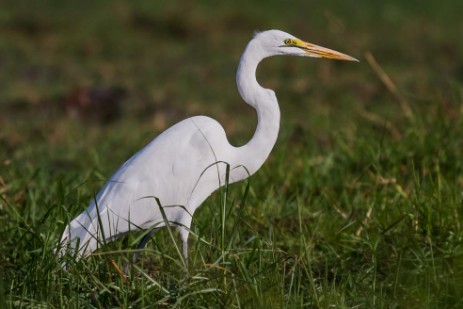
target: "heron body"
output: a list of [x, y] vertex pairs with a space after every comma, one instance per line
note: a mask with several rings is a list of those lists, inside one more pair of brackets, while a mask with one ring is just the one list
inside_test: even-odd
[[86, 210], [72, 220], [66, 228], [61, 239], [60, 253], [64, 254], [69, 248], [80, 257], [87, 256], [101, 245], [129, 232], [134, 231], [165, 226], [166, 221], [161, 212], [161, 206], [169, 225], [177, 226], [182, 244], [182, 253], [186, 260], [188, 252], [187, 242], [193, 215], [197, 208], [216, 190], [225, 184], [240, 181], [255, 173], [268, 157], [277, 139], [280, 120], [280, 113], [277, 99], [274, 92], [259, 85], [255, 76], [257, 65], [265, 58], [276, 55], [292, 55], [355, 61], [356, 59], [341, 53], [302, 41], [287, 33], [277, 30], [270, 30], [256, 34], [248, 44], [241, 58], [236, 79], [239, 92], [245, 102], [255, 108], [258, 118], [257, 128], [251, 140], [245, 145], [238, 147], [233, 146], [228, 142], [225, 131], [216, 120], [203, 116], [196, 116], [182, 121], [166, 130], [123, 164], [107, 182]]

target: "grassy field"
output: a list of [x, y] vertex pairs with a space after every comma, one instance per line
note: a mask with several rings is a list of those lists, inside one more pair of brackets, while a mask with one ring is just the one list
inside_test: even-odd
[[[210, 1], [85, 1], [5, 1], [0, 12], [0, 307], [11, 308], [154, 308], [463, 308], [463, 42], [462, 1], [385, 1], [325, 2], [296, 1], [290, 5], [282, 1], [236, 1], [226, 4]], [[186, 117], [203, 113], [221, 121], [234, 145], [243, 145], [252, 135], [256, 126], [256, 113], [239, 98], [234, 79], [239, 56], [254, 31], [277, 28], [311, 42], [342, 51], [362, 60], [358, 64], [292, 58], [273, 58], [260, 65], [257, 80], [276, 91], [282, 110], [281, 136], [265, 166], [248, 181], [217, 191], [197, 212], [193, 220], [189, 266], [185, 268], [176, 249], [179, 243], [175, 230], [162, 229], [148, 245], [139, 262], [130, 261], [142, 232], [113, 242], [88, 259], [74, 262], [70, 259], [67, 271], [60, 268], [54, 249], [67, 222], [84, 209], [114, 169], [163, 130]]]

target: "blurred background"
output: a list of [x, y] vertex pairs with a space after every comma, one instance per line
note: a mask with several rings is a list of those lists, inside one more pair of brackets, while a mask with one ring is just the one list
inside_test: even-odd
[[[354, 307], [363, 296], [369, 300], [365, 307], [378, 308], [375, 296], [384, 297], [387, 308], [391, 297], [408, 308], [421, 308], [423, 303], [460, 307], [463, 281], [461, 190], [463, 186], [463, 28], [461, 0], [317, 1], [242, 1], [184, 0], [43, 1], [3, 0], [0, 5], [0, 223], [0, 265], [9, 277], [0, 283], [0, 305], [4, 288], [11, 287], [5, 295], [23, 295], [23, 299], [35, 298], [66, 304], [69, 298], [96, 295], [92, 283], [83, 288], [91, 276], [82, 275], [79, 267], [69, 274], [56, 271], [53, 248], [69, 218], [82, 211], [112, 172], [134, 153], [169, 126], [191, 115], [209, 115], [222, 123], [233, 145], [242, 145], [250, 139], [256, 127], [256, 112], [242, 101], [235, 86], [235, 74], [241, 52], [256, 30], [280, 29], [307, 41], [343, 52], [361, 60], [356, 63], [279, 56], [262, 62], [257, 72], [259, 83], [277, 92], [282, 113], [281, 133], [273, 153], [252, 181], [240, 233], [258, 238], [265, 262], [257, 255], [255, 264], [246, 264], [249, 273], [259, 274], [261, 304], [275, 305], [273, 296], [322, 295], [331, 307], [330, 294], [341, 304], [344, 299], [335, 295], [351, 295], [345, 306]], [[210, 202], [195, 215], [193, 229], [210, 228], [211, 243], [217, 236], [217, 203]], [[171, 286], [168, 269], [156, 255], [150, 255], [150, 271]], [[117, 297], [119, 288], [106, 291], [94, 307], [122, 306], [117, 302], [105, 302], [105, 297]], [[300, 289], [292, 293], [285, 282], [301, 277]], [[195, 241], [197, 254], [217, 252]], [[170, 244], [167, 234], [156, 235], [157, 245], [164, 238]], [[243, 243], [245, 251], [254, 246], [255, 241]], [[256, 300], [254, 293], [247, 293], [250, 302]], [[309, 283], [326, 282], [325, 288]], [[254, 291], [254, 283], [242, 287]], [[244, 183], [231, 189], [242, 190]], [[272, 255], [283, 258], [275, 263]], [[316, 280], [304, 279], [307, 274]]]
[[[358, 117], [382, 128], [390, 122], [389, 131], [399, 136], [404, 115], [403, 102], [414, 112], [429, 111], [439, 107], [451, 118], [461, 114], [463, 67], [463, 23], [460, 16], [463, 11], [463, 1], [392, 1], [376, 2], [361, 0], [355, 2], [323, 1], [294, 1], [289, 5], [283, 1], [236, 1], [224, 3], [213, 1], [116, 1], [78, 2], [49, 0], [40, 2], [18, 1], [3, 1], [0, 17], [0, 164], [5, 165], [21, 162], [25, 164], [86, 164], [74, 157], [90, 156], [88, 148], [111, 149], [111, 154], [119, 162], [168, 126], [190, 115], [203, 114], [214, 117], [222, 123], [234, 144], [243, 144], [252, 136], [256, 122], [255, 112], [241, 101], [235, 86], [234, 76], [241, 52], [255, 31], [274, 28], [286, 31], [304, 40], [347, 53], [359, 59], [361, 63], [344, 63], [302, 59], [276, 58], [261, 64], [258, 73], [260, 83], [277, 91], [283, 115], [282, 136], [288, 136], [291, 140], [308, 139], [325, 145], [324, 132], [341, 127], [347, 130], [355, 125]], [[368, 52], [395, 88], [391, 90], [365, 56]], [[49, 156], [41, 163], [44, 152]]]

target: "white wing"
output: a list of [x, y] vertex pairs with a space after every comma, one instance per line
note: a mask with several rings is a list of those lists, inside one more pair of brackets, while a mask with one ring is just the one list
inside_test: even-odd
[[[218, 122], [208, 117], [199, 116], [184, 120], [165, 131], [122, 165], [104, 186], [89, 207], [71, 222], [63, 235], [62, 242], [65, 246], [71, 239], [71, 246], [83, 255], [88, 255], [97, 248], [98, 244], [119, 236], [132, 230], [144, 229], [154, 226], [164, 226], [164, 221], [154, 196], [159, 199], [169, 221], [189, 228], [194, 211], [211, 193], [224, 184], [226, 167], [225, 162], [229, 163], [232, 169], [235, 167], [232, 162], [236, 148], [229, 144], [224, 131]], [[231, 182], [246, 178], [242, 169], [240, 173], [233, 173]], [[79, 248], [75, 248], [78, 237], [80, 241]]]

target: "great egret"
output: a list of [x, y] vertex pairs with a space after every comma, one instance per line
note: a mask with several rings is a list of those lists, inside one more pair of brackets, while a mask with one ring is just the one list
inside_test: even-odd
[[[131, 231], [153, 228], [153, 230], [165, 226], [165, 222], [178, 228], [181, 241], [183, 257], [187, 262], [189, 230], [195, 210], [217, 189], [225, 184], [228, 164], [229, 183], [240, 181], [255, 173], [262, 165], [269, 155], [277, 139], [280, 119], [280, 111], [274, 91], [260, 87], [255, 75], [257, 65], [265, 58], [276, 55], [288, 55], [354, 61], [358, 61], [353, 57], [303, 41], [287, 33], [277, 30], [270, 30], [255, 34], [242, 55], [237, 72], [236, 79], [238, 90], [244, 101], [256, 109], [258, 118], [257, 128], [251, 140], [243, 146], [236, 147], [229, 144], [224, 130], [218, 122], [208, 117], [198, 116], [184, 120], [166, 130], [123, 164], [107, 182], [87, 209], [70, 222], [62, 236], [60, 246], [60, 255], [70, 248], [79, 258], [89, 255], [101, 245]], [[157, 197], [159, 206], [153, 197]], [[146, 241], [142, 241], [142, 248]]]

